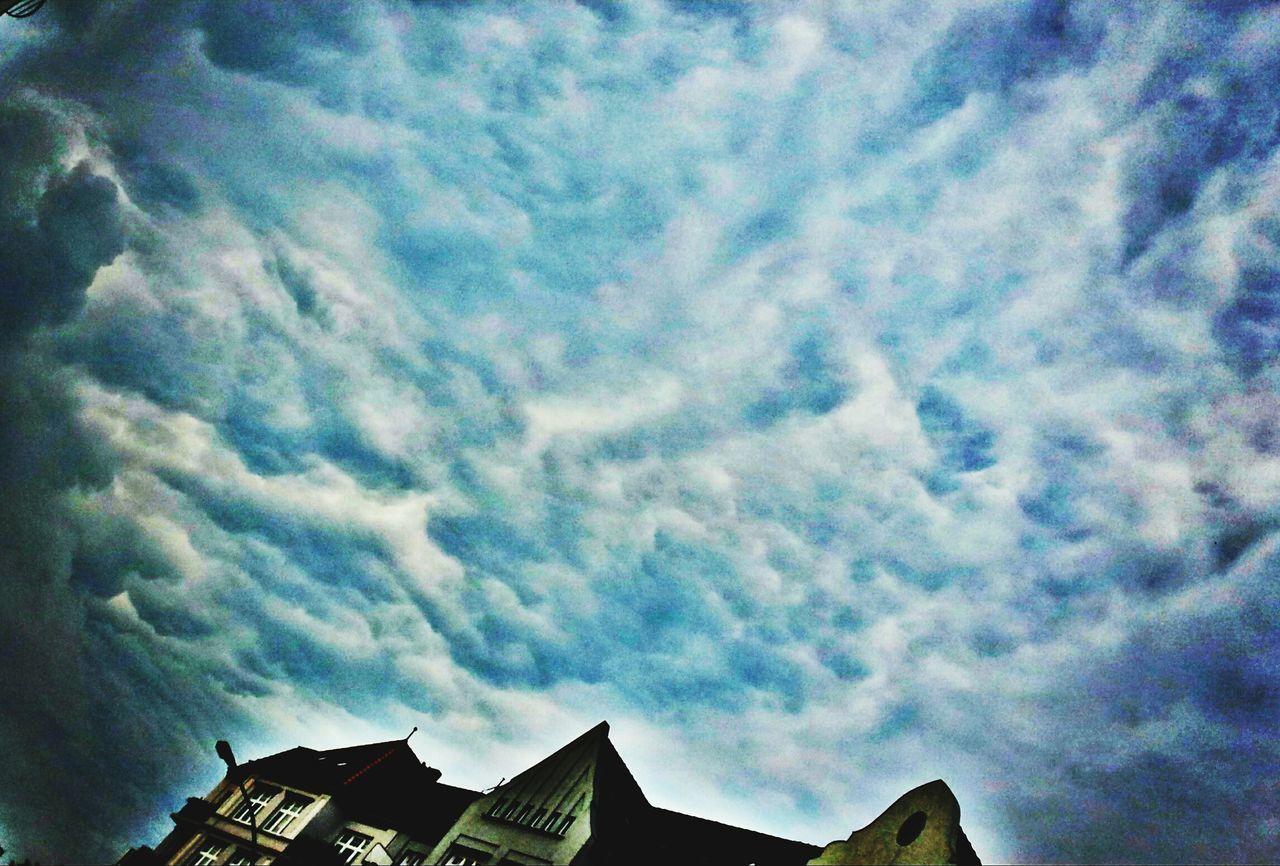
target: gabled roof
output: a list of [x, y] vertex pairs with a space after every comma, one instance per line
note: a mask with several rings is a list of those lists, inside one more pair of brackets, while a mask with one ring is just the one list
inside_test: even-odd
[[[494, 802], [521, 803], [515, 815], [557, 811], [591, 821], [591, 840], [574, 862], [607, 863], [696, 862], [778, 864], [801, 864], [821, 852], [820, 846], [785, 839], [651, 806], [610, 739], [608, 722], [602, 722], [494, 791]], [[580, 804], [575, 798], [586, 795]]]
[[[396, 740], [320, 751], [304, 747], [297, 747], [243, 764], [239, 769], [242, 774], [276, 781], [317, 793], [336, 794], [342, 787], [355, 783], [375, 767], [395, 758], [391, 765], [406, 782], [417, 781], [428, 783], [439, 777], [439, 772], [425, 766], [416, 759], [404, 740]], [[403, 756], [412, 758], [413, 769], [406, 765]]]
[[604, 796], [649, 804], [609, 739], [609, 724], [603, 721], [555, 752], [519, 774], [498, 789], [501, 796], [532, 805], [535, 809], [542, 807], [563, 812], [572, 808], [577, 797], [594, 789], [597, 798]]
[[881, 824], [898, 833], [892, 850], [918, 842], [902, 840], [903, 811], [927, 810], [929, 832], [918, 834], [922, 845], [932, 833], [945, 831], [953, 862], [979, 862], [959, 824], [959, 807], [949, 789], [940, 780], [907, 792], [869, 826], [825, 848], [652, 806], [609, 739], [609, 724], [603, 721], [488, 794], [439, 783], [440, 772], [419, 761], [404, 739], [322, 751], [299, 747], [241, 765], [236, 773], [331, 796], [347, 818], [406, 833], [426, 845], [439, 843], [474, 802], [493, 818], [563, 837], [547, 820], [554, 813], [561, 819], [572, 818], [575, 833], [590, 821], [589, 841], [574, 855], [574, 863], [619, 864], [658, 862], [756, 863], [760, 866], [800, 864], [838, 849], [879, 840]]
[[608, 738], [608, 722], [602, 722], [577, 738], [522, 772], [490, 794], [485, 805], [489, 817], [521, 826], [529, 830], [564, 837], [573, 826], [575, 835], [589, 827], [588, 837], [595, 841], [604, 836], [617, 836], [616, 830], [627, 827], [633, 816], [650, 808], [642, 792]]
[[433, 843], [447, 830], [470, 803], [482, 795], [478, 792], [439, 783], [440, 771], [421, 762], [404, 739], [320, 751], [298, 747], [240, 765], [240, 773], [313, 793], [330, 795], [346, 817], [373, 825], [403, 831], [424, 842]]

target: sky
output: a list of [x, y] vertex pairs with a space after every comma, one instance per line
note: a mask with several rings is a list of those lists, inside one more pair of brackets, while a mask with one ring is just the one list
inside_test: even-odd
[[242, 760], [301, 745], [320, 748], [403, 737], [452, 784], [489, 788], [606, 718], [615, 744], [654, 804], [817, 844], [847, 837], [909, 788], [941, 776], [959, 796], [966, 832], [984, 862], [1277, 862], [1280, 848], [1280, 4], [1242, 0], [850, 0], [846, 2], [342, 2], [54, 0], [27, 19], [0, 18], [0, 687], [0, 845], [17, 858], [99, 863], [164, 837], [170, 812], [220, 778], [213, 741], [228, 738]]

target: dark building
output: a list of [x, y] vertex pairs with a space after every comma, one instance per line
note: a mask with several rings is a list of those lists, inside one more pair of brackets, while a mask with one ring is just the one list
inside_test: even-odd
[[405, 740], [320, 751], [300, 747], [237, 766], [229, 759], [229, 774], [204, 798], [192, 798], [172, 816], [176, 828], [155, 848], [133, 848], [119, 861], [124, 866], [218, 866], [314, 864], [449, 864], [453, 866], [476, 864], [573, 864], [579, 866], [603, 864], [699, 862], [766, 866], [877, 862], [916, 863], [979, 863], [959, 825], [959, 803], [940, 780], [908, 792], [869, 826], [823, 848], [667, 810], [650, 804], [610, 741], [608, 724], [603, 722], [490, 792], [477, 792], [440, 783], [440, 772], [419, 762]]

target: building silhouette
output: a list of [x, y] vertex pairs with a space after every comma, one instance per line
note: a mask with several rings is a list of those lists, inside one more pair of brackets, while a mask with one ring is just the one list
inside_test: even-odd
[[191, 797], [172, 817], [176, 827], [154, 848], [133, 848], [120, 859], [120, 866], [242, 866], [246, 864], [370, 864], [390, 866], [498, 864], [600, 866], [607, 864], [699, 862], [764, 866], [852, 863], [979, 863], [959, 824], [959, 804], [940, 779], [906, 793], [869, 826], [823, 848], [656, 807], [650, 804], [610, 741], [608, 722], [603, 722], [489, 792], [473, 791], [440, 782], [441, 772], [419, 761], [405, 739], [322, 751], [299, 747], [237, 766], [224, 743], [218, 746], [230, 771], [205, 798]]

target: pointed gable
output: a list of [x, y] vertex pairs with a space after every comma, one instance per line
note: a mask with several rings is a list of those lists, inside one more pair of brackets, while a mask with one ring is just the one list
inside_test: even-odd
[[325, 750], [298, 747], [240, 765], [238, 773], [289, 787], [315, 795], [328, 795], [344, 818], [403, 832], [428, 845], [438, 841], [470, 804], [480, 797], [481, 793], [439, 783], [441, 772], [420, 761], [406, 740], [394, 740]]
[[581, 862], [584, 857], [604, 863], [601, 855], [611, 840], [621, 839], [632, 828], [638, 828], [651, 807], [609, 739], [608, 722], [602, 722], [478, 800], [457, 823], [432, 855], [433, 861], [452, 853], [460, 857], [482, 854], [500, 859], [510, 854], [555, 863]]
[[491, 818], [563, 837], [576, 822], [589, 820], [592, 814], [617, 807], [630, 808], [649, 805], [608, 738], [609, 725], [603, 721], [551, 755], [524, 771], [492, 793], [486, 815]]

